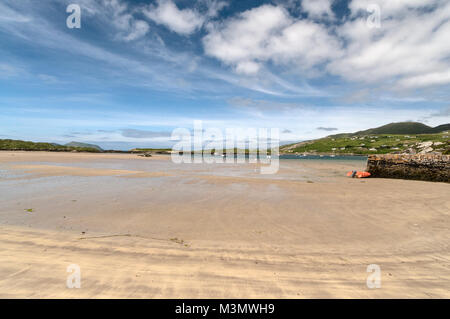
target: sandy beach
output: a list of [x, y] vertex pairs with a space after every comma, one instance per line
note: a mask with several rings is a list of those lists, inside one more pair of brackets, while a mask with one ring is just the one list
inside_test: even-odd
[[[361, 298], [450, 298], [450, 185], [445, 183], [380, 179], [351, 179], [344, 175], [351, 169], [364, 169], [366, 163], [361, 160], [280, 160], [280, 171], [273, 175], [260, 175], [257, 164], [174, 164], [167, 155], [144, 158], [130, 154], [55, 153], [43, 152], [0, 152], [0, 298]], [[72, 264], [80, 265], [81, 273], [81, 289], [66, 288], [67, 267]], [[381, 272], [381, 288], [369, 289], [366, 284], [369, 264], [379, 265]]]

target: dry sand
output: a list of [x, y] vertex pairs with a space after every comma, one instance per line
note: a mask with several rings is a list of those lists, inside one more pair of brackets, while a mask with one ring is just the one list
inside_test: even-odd
[[[450, 184], [380, 179], [352, 179], [344, 177], [347, 170], [364, 168], [363, 161], [336, 161], [280, 160], [280, 173], [273, 175], [259, 175], [257, 165], [238, 164], [173, 164], [167, 156], [143, 158], [127, 154], [100, 154], [21, 152], [0, 152], [0, 297], [140, 298], [334, 298], [358, 297], [363, 298], [446, 298], [450, 297]], [[369, 289], [366, 284], [368, 264], [378, 264], [381, 269], [381, 289]], [[81, 289], [66, 288], [67, 268], [72, 263], [81, 267]]]

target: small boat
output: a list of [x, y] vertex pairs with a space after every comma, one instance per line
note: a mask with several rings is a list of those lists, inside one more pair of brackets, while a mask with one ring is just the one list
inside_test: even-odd
[[366, 178], [370, 176], [371, 174], [369, 172], [359, 171], [351, 171], [347, 173], [347, 176], [354, 178], [356, 177], [359, 178]]

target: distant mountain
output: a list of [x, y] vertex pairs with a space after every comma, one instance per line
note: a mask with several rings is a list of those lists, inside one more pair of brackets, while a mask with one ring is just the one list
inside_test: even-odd
[[446, 130], [450, 130], [450, 124], [444, 124], [433, 128], [422, 123], [416, 122], [400, 122], [396, 123], [392, 123], [379, 127], [357, 132], [351, 135], [360, 135], [383, 134], [427, 134], [440, 133]]
[[65, 146], [71, 147], [88, 148], [92, 148], [96, 149], [100, 151], [103, 151], [103, 149], [97, 145], [93, 144], [84, 143], [72, 141], [72, 142], [65, 144]]
[[450, 131], [450, 122], [449, 124], [445, 124], [437, 126], [438, 127], [433, 128], [434, 132], [434, 133], [438, 133], [446, 131]]

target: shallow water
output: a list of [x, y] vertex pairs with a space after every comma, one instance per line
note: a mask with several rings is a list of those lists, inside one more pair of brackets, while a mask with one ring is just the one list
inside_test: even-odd
[[[131, 173], [164, 173], [168, 175], [203, 175], [270, 179], [283, 180], [313, 180], [317, 181], [333, 177], [345, 176], [346, 172], [350, 170], [365, 170], [367, 158], [360, 156], [338, 156], [334, 157], [326, 156], [309, 156], [281, 155], [279, 162], [279, 169], [275, 174], [261, 175], [260, 170], [260, 164], [249, 163], [248, 159], [243, 163], [228, 163], [173, 163], [170, 158], [160, 159], [153, 158], [146, 160], [131, 158], [101, 158], [94, 160], [69, 162], [65, 161], [23, 161], [0, 163], [0, 180], [4, 181], [28, 178], [44, 178], [52, 180], [51, 175], [39, 171], [40, 166], [47, 168], [51, 167], [60, 168], [77, 168], [95, 170], [119, 170], [128, 171], [121, 174], [110, 174], [114, 176], [125, 176], [132, 177]], [[31, 165], [35, 169], [24, 169], [19, 166]], [[71, 176], [58, 176], [62, 178]]]

